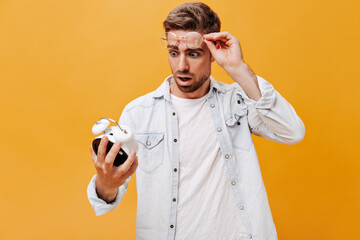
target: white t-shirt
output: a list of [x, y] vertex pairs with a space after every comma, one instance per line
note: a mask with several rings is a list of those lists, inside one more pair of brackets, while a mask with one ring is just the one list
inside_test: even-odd
[[224, 239], [230, 240], [239, 239], [243, 239], [246, 235], [241, 222], [239, 210], [236, 206], [235, 198], [230, 188], [230, 182], [226, 173], [225, 162], [222, 156], [207, 101], [208, 94], [198, 99], [184, 99], [171, 95], [171, 101], [177, 113], [179, 125], [179, 134], [180, 154], [179, 175], [180, 179], [179, 184], [178, 207], [175, 238], [176, 240], [199, 239], [215, 240]]

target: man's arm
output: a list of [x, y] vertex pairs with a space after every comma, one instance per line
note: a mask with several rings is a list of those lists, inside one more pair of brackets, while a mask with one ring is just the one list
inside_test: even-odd
[[239, 41], [234, 36], [227, 32], [220, 32], [218, 33], [212, 33], [204, 35], [204, 41], [207, 45], [212, 55], [216, 61], [230, 76], [235, 82], [237, 82], [250, 98], [256, 101], [261, 98], [261, 93], [256, 76], [247, 64], [243, 60], [242, 52]]
[[305, 128], [303, 122], [296, 113], [293, 107], [274, 89], [272, 85], [261, 77], [257, 76], [262, 96], [257, 102], [251, 99], [242, 91], [238, 92], [243, 98], [248, 107], [248, 120], [251, 132], [255, 135], [280, 143], [293, 144], [301, 141], [305, 134]]
[[249, 111], [248, 117], [250, 129], [254, 134], [267, 139], [281, 143], [292, 144], [300, 141], [303, 139], [305, 132], [304, 124], [298, 116], [292, 106], [273, 88], [271, 84], [267, 82], [263, 79], [255, 75], [248, 65], [244, 62], [239, 41], [233, 36], [225, 31], [220, 33], [212, 33], [204, 35], [204, 40], [217, 63], [239, 84], [243, 91], [239, 91], [248, 107]]

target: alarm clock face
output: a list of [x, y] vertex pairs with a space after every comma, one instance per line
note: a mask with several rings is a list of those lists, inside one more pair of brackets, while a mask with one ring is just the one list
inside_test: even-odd
[[[127, 160], [128, 156], [126, 152], [121, 148], [114, 161], [113, 165], [117, 167], [124, 163]], [[101, 138], [101, 136], [95, 138], [92, 143], [92, 146], [96, 154], [98, 153], [98, 148], [100, 144]], [[106, 153], [108, 153], [113, 145], [113, 142], [109, 141], [108, 142], [106, 150]]]
[[[130, 128], [125, 125], [120, 125], [115, 121], [111, 119], [107, 118], [102, 118], [96, 122], [92, 128], [92, 132], [96, 135], [102, 133], [102, 134], [98, 136], [93, 140], [92, 145], [95, 153], [97, 154], [100, 143], [103, 136], [107, 136], [109, 140], [106, 149], [106, 154], [108, 153], [115, 142], [122, 142], [121, 148], [114, 161], [114, 166], [118, 166], [124, 163], [127, 159], [129, 153], [133, 150], [136, 152], [138, 148], [138, 145], [134, 137]], [[117, 125], [109, 127], [111, 121]]]

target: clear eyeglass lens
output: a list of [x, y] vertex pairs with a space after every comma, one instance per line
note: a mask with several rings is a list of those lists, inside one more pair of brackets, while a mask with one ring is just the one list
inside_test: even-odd
[[168, 34], [167, 32], [167, 46], [165, 47], [169, 48], [170, 46], [170, 48], [178, 45], [179, 39], [174, 33], [169, 32]]
[[174, 33], [169, 32], [165, 32], [162, 36], [161, 39], [161, 43], [164, 48], [169, 48], [173, 46], [177, 46], [178, 38]]
[[171, 32], [165, 32], [161, 38], [161, 42], [164, 48], [169, 48], [174, 46], [178, 46], [178, 45], [180, 42], [181, 41], [185, 42], [187, 48], [195, 49], [201, 46], [203, 38], [202, 37], [199, 33], [195, 32], [191, 32], [187, 33], [184, 37], [179, 37], [173, 33]]
[[185, 35], [185, 37], [186, 43], [188, 48], [194, 49], [200, 47], [202, 43], [202, 37], [199, 33], [195, 32], [190, 32]]

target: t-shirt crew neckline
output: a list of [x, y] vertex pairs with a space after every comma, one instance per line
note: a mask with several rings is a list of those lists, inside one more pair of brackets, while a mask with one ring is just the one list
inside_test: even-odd
[[202, 102], [208, 98], [209, 93], [208, 93], [203, 96], [199, 98], [191, 99], [178, 97], [173, 94], [170, 94], [171, 98], [171, 101], [176, 101], [174, 102], [181, 103], [183, 105], [191, 105], [196, 104]]

